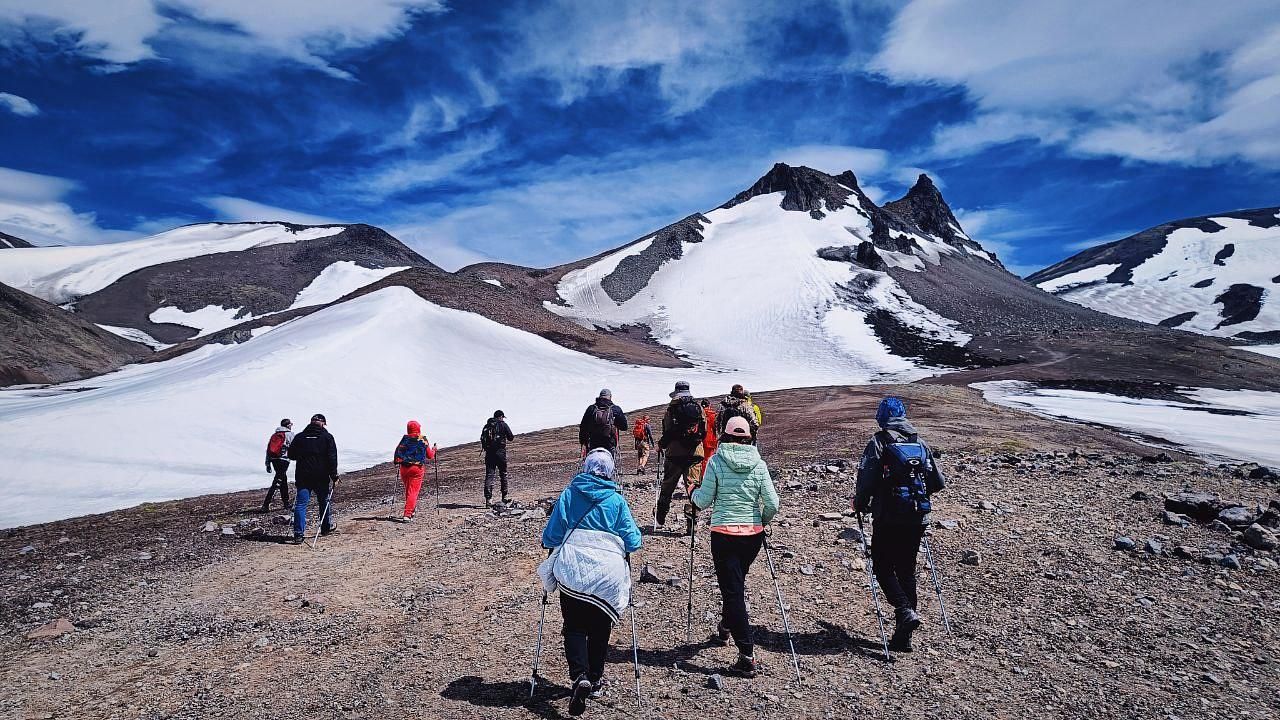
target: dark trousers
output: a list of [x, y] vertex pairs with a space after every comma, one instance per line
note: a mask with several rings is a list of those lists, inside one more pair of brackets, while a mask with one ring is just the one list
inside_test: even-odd
[[916, 561], [924, 529], [921, 524], [895, 525], [884, 525], [877, 523], [874, 529], [871, 551], [875, 575], [889, 603], [895, 608], [917, 609]]
[[488, 451], [485, 455], [485, 464], [486, 468], [484, 490], [484, 496], [487, 502], [492, 498], [495, 481], [500, 477], [501, 493], [504, 499], [508, 494], [507, 466], [508, 468], [506, 450]]
[[598, 683], [602, 677], [612, 629], [612, 621], [606, 613], [594, 605], [560, 593], [560, 602], [563, 619], [563, 634], [566, 657], [571, 684], [585, 675], [592, 683]]
[[712, 531], [710, 535], [710, 546], [722, 599], [722, 623], [729, 630], [740, 653], [747, 656], [753, 656], [753, 636], [746, 605], [745, 582], [747, 573], [763, 546], [764, 533], [749, 535], [731, 535]]
[[657, 514], [659, 519], [665, 520], [670, 508], [672, 498], [677, 484], [682, 482], [690, 488], [698, 484], [701, 478], [702, 458], [697, 456], [691, 456], [675, 458], [668, 454], [665, 458], [663, 473], [663, 479], [657, 504]]
[[264, 509], [268, 509], [275, 493], [278, 488], [283, 505], [287, 508], [291, 506], [287, 472], [290, 462], [286, 459], [273, 459], [270, 462], [275, 474], [263, 504]]

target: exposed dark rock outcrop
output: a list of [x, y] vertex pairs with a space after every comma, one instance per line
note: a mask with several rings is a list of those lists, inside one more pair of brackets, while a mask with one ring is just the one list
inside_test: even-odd
[[1185, 312], [1170, 317], [1160, 321], [1158, 325], [1162, 327], [1176, 328], [1189, 321], [1196, 316], [1197, 312]]
[[35, 247], [33, 244], [21, 238], [0, 231], [0, 250], [6, 249], [25, 248]]
[[[720, 207], [728, 209], [757, 196], [779, 192], [785, 193], [780, 205], [785, 210], [822, 214], [829, 209], [833, 210], [844, 206], [848, 197], [855, 192], [851, 189], [843, 187], [838, 178], [804, 166], [793, 167], [783, 163], [776, 163], [771, 170], [759, 179], [749, 188], [740, 193]], [[853, 176], [852, 172], [847, 172], [849, 177]]]
[[1214, 265], [1224, 266], [1228, 263], [1224, 262], [1235, 253], [1235, 245], [1232, 243], [1227, 243], [1219, 252], [1215, 254], [1214, 261]]
[[1261, 309], [1264, 292], [1263, 288], [1242, 283], [1232, 285], [1214, 299], [1214, 303], [1224, 305], [1221, 313], [1223, 320], [1219, 323], [1218, 328], [1250, 321], [1257, 317]]
[[650, 244], [640, 253], [624, 258], [613, 271], [601, 279], [601, 287], [617, 303], [625, 302], [640, 292], [664, 263], [682, 257], [684, 243], [698, 243], [702, 241], [702, 226], [710, 222], [700, 213], [695, 213], [660, 230], [652, 236]]
[[939, 238], [952, 245], [961, 245], [965, 239], [956, 231], [960, 226], [935, 184], [926, 174], [919, 174], [917, 181], [904, 197], [886, 204], [883, 208], [907, 221], [926, 233]]

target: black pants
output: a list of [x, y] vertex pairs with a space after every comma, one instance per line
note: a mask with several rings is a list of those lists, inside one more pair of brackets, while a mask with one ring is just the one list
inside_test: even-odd
[[571, 684], [585, 675], [592, 683], [598, 683], [602, 677], [612, 629], [612, 622], [608, 615], [596, 606], [561, 593], [560, 602], [563, 619], [563, 634], [566, 657]]
[[264, 509], [269, 509], [270, 504], [277, 489], [279, 490], [283, 504], [287, 508], [291, 506], [287, 472], [290, 462], [286, 459], [271, 459], [270, 462], [275, 474], [263, 504]]
[[924, 529], [921, 524], [897, 525], [883, 525], [876, 523], [874, 530], [871, 551], [875, 575], [889, 603], [895, 608], [917, 609], [916, 561]]
[[500, 477], [501, 493], [504, 498], [508, 495], [507, 465], [507, 457], [505, 449], [486, 452], [485, 457], [486, 475], [485, 473], [484, 496], [487, 502], [492, 498], [495, 480]]
[[722, 622], [730, 632], [740, 653], [747, 656], [753, 656], [753, 636], [746, 605], [745, 582], [747, 573], [763, 546], [764, 532], [748, 535], [731, 535], [712, 531], [710, 535], [710, 546], [722, 599]]

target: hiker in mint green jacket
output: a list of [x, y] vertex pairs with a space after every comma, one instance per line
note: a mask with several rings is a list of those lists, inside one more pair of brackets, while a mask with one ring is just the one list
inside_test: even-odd
[[737, 661], [728, 670], [752, 678], [758, 671], [745, 595], [745, 578], [764, 543], [764, 526], [771, 522], [779, 509], [779, 499], [768, 468], [756, 447], [750, 444], [753, 440], [749, 422], [744, 417], [733, 417], [727, 422], [716, 453], [709, 462], [701, 484], [692, 494], [691, 501], [698, 509], [712, 508], [710, 545], [722, 598], [722, 617], [712, 641], [725, 646], [731, 636], [740, 652]]

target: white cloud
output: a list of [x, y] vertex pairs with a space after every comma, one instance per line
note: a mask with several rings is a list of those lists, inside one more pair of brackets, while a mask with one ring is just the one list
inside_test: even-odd
[[1080, 155], [1112, 155], [1141, 161], [1204, 164], [1239, 158], [1261, 165], [1280, 165], [1280, 20], [1271, 0], [1236, 0], [1230, 3], [1186, 2], [1152, 4], [1106, 0], [1046, 0], [1034, 3], [1000, 0], [976, 4], [950, 0], [912, 0], [893, 21], [884, 46], [870, 67], [894, 82], [962, 86], [978, 110], [976, 118], [938, 130], [934, 147], [935, 156], [960, 156], [994, 144], [1024, 139], [1063, 145]]
[[1042, 265], [1022, 262], [1018, 259], [1023, 248], [1022, 241], [1060, 233], [1064, 229], [1059, 225], [1040, 223], [1023, 211], [1007, 207], [993, 207], [973, 209], [955, 209], [954, 214], [967, 234], [987, 250], [995, 253], [1009, 271], [1022, 277], [1041, 269]]
[[41, 113], [39, 108], [27, 98], [6, 92], [0, 92], [0, 108], [4, 108], [17, 115], [27, 117], [35, 116]]
[[[0, 23], [22, 23], [31, 36], [73, 41], [77, 52], [116, 65], [126, 65], [156, 57], [155, 44], [167, 32], [190, 25], [187, 17], [220, 29], [228, 44], [246, 40], [260, 51], [312, 66], [339, 77], [349, 77], [345, 71], [333, 67], [324, 59], [339, 51], [366, 46], [404, 32], [412, 18], [419, 13], [444, 11], [443, 0], [253, 0], [116, 0], [109, 2], [86, 2], [82, 0], [43, 0], [38, 4], [23, 0], [0, 0]], [[206, 42], [216, 34], [207, 32]], [[174, 19], [175, 9], [181, 15]]]
[[342, 221], [323, 216], [305, 213], [269, 205], [241, 198], [226, 196], [212, 196], [199, 199], [199, 202], [217, 213], [219, 220], [233, 222], [279, 221], [305, 225], [341, 224]]
[[444, 152], [430, 157], [403, 159], [384, 164], [374, 171], [357, 177], [352, 184], [352, 190], [368, 201], [379, 201], [404, 192], [436, 184], [454, 174], [475, 166], [501, 146], [501, 135], [496, 132], [486, 132], [463, 138]]
[[846, 170], [851, 170], [859, 177], [877, 175], [884, 170], [889, 161], [889, 154], [881, 149], [852, 146], [828, 145], [802, 145], [783, 150], [777, 154], [777, 160], [792, 165], [803, 165], [832, 174], [838, 174]]
[[26, 239], [39, 245], [87, 244], [116, 241], [137, 237], [137, 233], [105, 229], [97, 226], [95, 213], [78, 213], [64, 201], [64, 196], [76, 188], [75, 183], [66, 179], [0, 167], [0, 231]]

